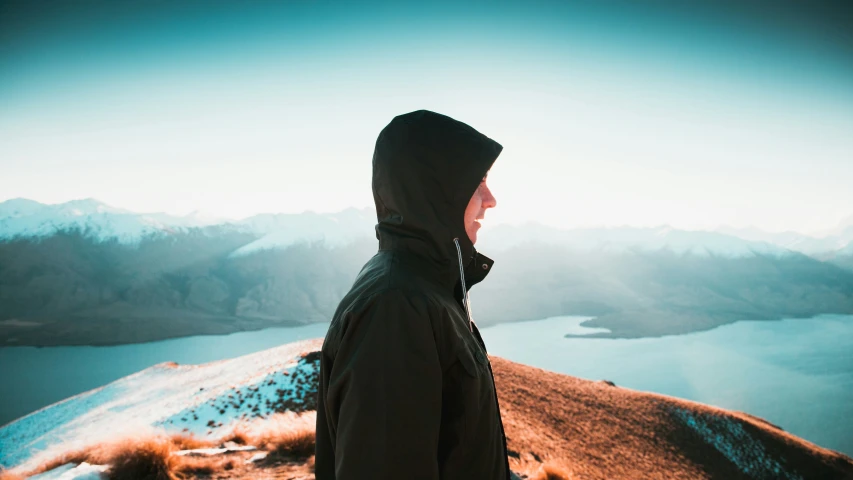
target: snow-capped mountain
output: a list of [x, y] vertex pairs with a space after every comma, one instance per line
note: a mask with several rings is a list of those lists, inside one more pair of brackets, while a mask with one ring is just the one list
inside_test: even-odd
[[52, 235], [59, 231], [74, 229], [85, 231], [99, 240], [115, 238], [124, 243], [133, 243], [145, 236], [155, 234], [166, 234], [178, 230], [222, 223], [221, 219], [204, 217], [195, 212], [185, 216], [176, 216], [160, 213], [137, 213], [111, 206], [92, 198], [71, 201], [59, 204], [48, 205], [26, 199], [19, 198], [0, 203], [0, 238], [29, 237], [43, 237]]
[[138, 213], [113, 207], [92, 198], [51, 205], [20, 198], [0, 203], [0, 240], [18, 237], [35, 238], [50, 236], [62, 230], [80, 229], [99, 240], [115, 238], [124, 243], [137, 243], [141, 238], [151, 235], [164, 235], [199, 227], [220, 226], [255, 235], [258, 239], [234, 252], [235, 257], [259, 250], [286, 247], [298, 241], [311, 241], [322, 240], [330, 246], [343, 245], [357, 238], [374, 235], [375, 214], [372, 209], [361, 209], [349, 208], [340, 212], [325, 214], [310, 212], [295, 214], [260, 214], [241, 220], [228, 220], [195, 212], [182, 216], [178, 216], [162, 213]]
[[[342, 246], [356, 239], [374, 236], [375, 214], [372, 208], [349, 208], [336, 213], [260, 214], [240, 220], [230, 220], [209, 216], [196, 212], [183, 216], [160, 213], [137, 213], [111, 206], [92, 198], [51, 205], [20, 198], [0, 203], [0, 239], [18, 237], [45, 237], [66, 229], [81, 229], [100, 239], [115, 238], [124, 243], [134, 243], [149, 235], [165, 235], [198, 227], [219, 226], [256, 236], [255, 240], [236, 249], [231, 255], [237, 257], [261, 250], [287, 247], [299, 241], [321, 241], [330, 246]], [[669, 250], [679, 254], [714, 255], [734, 258], [757, 255], [783, 255], [793, 251], [823, 259], [836, 254], [846, 254], [853, 243], [853, 217], [840, 223], [829, 237], [817, 238], [794, 232], [770, 233], [754, 228], [737, 229], [723, 226], [715, 231], [685, 231], [666, 226], [649, 228], [627, 227], [578, 229], [563, 230], [536, 223], [529, 223], [519, 226], [501, 225], [484, 227], [478, 246], [483, 251], [496, 251], [531, 242], [565, 246], [573, 249], [613, 253], [630, 250], [649, 251]]]
[[17, 218], [33, 214], [44, 208], [45, 205], [35, 201], [23, 198], [16, 198], [0, 203], [0, 219], [13, 218]]

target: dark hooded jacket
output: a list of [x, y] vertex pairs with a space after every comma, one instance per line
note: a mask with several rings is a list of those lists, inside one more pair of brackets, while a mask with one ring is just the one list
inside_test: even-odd
[[502, 150], [500, 144], [466, 124], [435, 112], [420, 110], [395, 117], [380, 133], [374, 147], [372, 184], [377, 216], [378, 251], [364, 266], [336, 310], [322, 347], [316, 428], [316, 480], [418, 479], [431, 480], [504, 480], [510, 478], [505, 437], [490, 362], [480, 333], [468, 314], [465, 292], [487, 276], [494, 262], [477, 251], [464, 230], [464, 211], [474, 192]]

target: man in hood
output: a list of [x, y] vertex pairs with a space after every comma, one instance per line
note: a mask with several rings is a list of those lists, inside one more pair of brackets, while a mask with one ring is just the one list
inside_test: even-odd
[[377, 215], [378, 252], [364, 265], [334, 315], [322, 347], [316, 430], [316, 480], [410, 480], [508, 480], [512, 477], [507, 459], [506, 442], [491, 367], [486, 348], [468, 307], [468, 290], [489, 274], [494, 262], [474, 249], [480, 217], [496, 203], [486, 184], [486, 175], [503, 148], [500, 144], [466, 124], [435, 112], [420, 110], [395, 117], [379, 134], [374, 150], [372, 186]]

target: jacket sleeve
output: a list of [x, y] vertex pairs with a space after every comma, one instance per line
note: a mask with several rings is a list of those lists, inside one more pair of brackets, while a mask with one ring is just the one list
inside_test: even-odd
[[335, 456], [336, 480], [360, 480], [364, 479], [393, 480], [402, 479], [435, 480], [439, 478], [437, 455], [442, 399], [442, 370], [426, 305], [421, 298], [399, 291], [382, 292], [370, 299], [366, 308], [350, 319], [334, 361], [328, 399], [337, 417]]

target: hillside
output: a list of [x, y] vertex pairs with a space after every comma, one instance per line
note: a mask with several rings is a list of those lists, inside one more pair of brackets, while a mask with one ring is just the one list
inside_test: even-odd
[[322, 242], [301, 243], [282, 249], [260, 250], [247, 255], [232, 256], [234, 252], [255, 242], [258, 236], [219, 227], [208, 227], [170, 235], [146, 237], [134, 246], [114, 240], [101, 241], [80, 230], [62, 231], [41, 239], [21, 238], [0, 242], [0, 345], [106, 345], [144, 342], [191, 335], [220, 334], [328, 320], [364, 260], [373, 253], [376, 245], [366, 242], [349, 244], [346, 248], [334, 248]]
[[609, 382], [585, 380], [491, 357], [509, 445], [511, 468], [520, 471], [533, 471], [543, 462], [559, 463], [577, 479], [614, 479], [619, 478], [672, 479], [853, 479], [853, 459], [839, 453], [819, 447], [756, 417], [685, 400], [613, 386]]
[[[841, 454], [816, 446], [756, 417], [670, 397], [622, 388], [603, 381], [588, 381], [523, 365], [491, 356], [508, 439], [511, 468], [523, 476], [534, 475], [545, 464], [562, 468], [573, 479], [661, 478], [666, 479], [853, 479], [853, 460]], [[275, 418], [283, 412], [309, 412], [316, 407], [317, 354], [320, 338], [286, 345], [229, 360], [200, 365], [161, 364], [45, 408], [0, 428], [0, 465], [30, 468], [57, 456], [63, 451], [103, 442], [128, 431], [161, 430], [175, 434], [196, 433], [199, 439], [224, 437], [233, 432], [233, 425], [248, 418]], [[310, 478], [310, 460], [277, 462], [251, 461], [255, 447], [227, 446], [204, 454], [225, 455], [233, 461], [229, 471], [217, 471], [205, 478]]]

